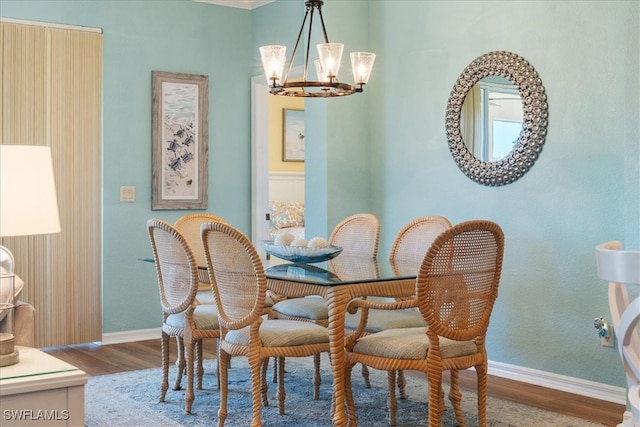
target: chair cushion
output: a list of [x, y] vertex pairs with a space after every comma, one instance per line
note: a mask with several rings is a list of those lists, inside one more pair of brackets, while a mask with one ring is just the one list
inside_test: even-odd
[[215, 300], [211, 289], [210, 286], [208, 290], [199, 290], [196, 294], [196, 304], [206, 304], [215, 305]]
[[[329, 343], [329, 338], [328, 329], [310, 322], [277, 319], [273, 320], [264, 320], [260, 326], [260, 334], [263, 347], [279, 347], [294, 346], [325, 343]], [[225, 341], [238, 345], [249, 346], [249, 326], [241, 329], [228, 331], [225, 337]]]
[[[205, 291], [198, 291], [196, 295], [196, 304], [206, 304], [215, 305], [215, 301], [212, 290], [210, 288]], [[265, 301], [265, 307], [269, 307], [273, 306], [273, 299], [267, 294]]]
[[303, 318], [309, 319], [314, 321], [319, 320], [324, 320], [328, 319], [328, 308], [326, 300], [320, 297], [305, 297], [303, 298], [296, 298], [286, 299], [273, 305], [272, 310], [287, 316]]
[[[388, 329], [426, 327], [426, 323], [420, 313], [415, 310], [383, 310], [371, 309], [369, 313], [365, 330], [368, 333], [376, 333]], [[346, 313], [345, 324], [346, 329], [355, 330], [359, 325], [361, 314], [361, 310], [354, 314]]]
[[[203, 304], [197, 306], [194, 311], [194, 321], [198, 329], [219, 329], [219, 323], [215, 305], [211, 304]], [[181, 313], [175, 314], [168, 316], [166, 323], [170, 326], [178, 328], [185, 328], [185, 312]]]
[[[413, 328], [391, 329], [362, 337], [357, 341], [353, 349], [353, 353], [358, 353], [387, 358], [404, 359], [425, 359], [430, 345], [430, 343], [424, 327]], [[456, 341], [440, 337], [440, 346], [441, 356], [443, 359], [474, 354], [478, 351], [474, 341]]]

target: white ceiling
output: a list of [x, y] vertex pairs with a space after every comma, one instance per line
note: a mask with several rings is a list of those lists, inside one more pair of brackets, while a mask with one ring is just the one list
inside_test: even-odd
[[276, 0], [194, 0], [194, 1], [225, 6], [251, 10], [273, 2]]

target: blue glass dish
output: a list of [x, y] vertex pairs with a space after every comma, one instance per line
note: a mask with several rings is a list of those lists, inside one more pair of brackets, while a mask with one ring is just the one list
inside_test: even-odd
[[314, 263], [326, 261], [334, 258], [342, 252], [342, 247], [331, 245], [323, 248], [313, 247], [306, 247], [279, 245], [275, 245], [272, 240], [260, 242], [264, 248], [266, 253], [285, 260], [297, 263]]

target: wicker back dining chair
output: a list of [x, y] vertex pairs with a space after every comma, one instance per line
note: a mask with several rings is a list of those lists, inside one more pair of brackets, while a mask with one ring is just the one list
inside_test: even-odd
[[[213, 214], [201, 212], [197, 213], [187, 214], [181, 217], [175, 222], [174, 226], [185, 238], [191, 247], [196, 261], [196, 264], [201, 267], [206, 266], [205, 256], [200, 234], [200, 227], [202, 223], [209, 222], [227, 222], [221, 217]], [[199, 291], [204, 291], [202, 295], [203, 299], [211, 295], [209, 279], [206, 269], [198, 269], [199, 285]], [[212, 297], [204, 301], [199, 302], [206, 303], [213, 302]]]
[[221, 391], [218, 426], [223, 427], [227, 414], [228, 380], [228, 363], [231, 356], [247, 356], [251, 371], [252, 383], [252, 400], [253, 416], [251, 426], [261, 426], [261, 400], [266, 405], [266, 381], [265, 377], [268, 358], [275, 357], [279, 361], [277, 393], [279, 412], [284, 415], [285, 390], [284, 385], [284, 357], [305, 357], [330, 351], [328, 328], [308, 322], [264, 319], [264, 304], [266, 297], [266, 278], [261, 260], [254, 246], [244, 234], [227, 224], [217, 223], [207, 223], [202, 225], [201, 230], [208, 270], [218, 311], [221, 328], [221, 336], [219, 348], [220, 387]]
[[[356, 256], [376, 258], [378, 249], [380, 226], [378, 218], [371, 213], [357, 213], [342, 220], [335, 226], [328, 240], [329, 244], [344, 248], [339, 256]], [[315, 323], [324, 326], [328, 326], [328, 309], [327, 302], [319, 297], [310, 297], [285, 299], [273, 304], [269, 317], [274, 318], [306, 321]], [[317, 354], [314, 358], [315, 371], [319, 374], [320, 366], [320, 358]], [[277, 367], [274, 371], [274, 378], [277, 374]], [[313, 397], [318, 400], [318, 394]]]
[[344, 219], [334, 227], [328, 241], [332, 245], [339, 246], [343, 248], [342, 254], [367, 257], [376, 258], [378, 249], [380, 226], [378, 219], [373, 214], [367, 213], [357, 213]]
[[[485, 347], [485, 340], [491, 314], [497, 296], [503, 260], [504, 238], [501, 228], [491, 221], [474, 220], [461, 223], [444, 231], [436, 238], [423, 259], [416, 282], [416, 295], [413, 300], [388, 303], [387, 308], [412, 305], [418, 308], [428, 327], [391, 329], [364, 336], [353, 335], [348, 338], [346, 344], [346, 396], [351, 426], [356, 424], [355, 407], [351, 386], [351, 370], [355, 363], [362, 363], [376, 369], [388, 371], [390, 385], [395, 382], [395, 372], [401, 370], [416, 370], [426, 373], [429, 387], [429, 426], [440, 426], [444, 409], [442, 375], [445, 370], [451, 370], [451, 388], [449, 394], [458, 422], [462, 426], [466, 425], [460, 404], [461, 396], [458, 383], [458, 370], [474, 367], [477, 373], [478, 422], [481, 427], [486, 426], [487, 370], [487, 355]], [[389, 425], [395, 425], [397, 404], [394, 393], [389, 393]]]
[[174, 389], [179, 389], [183, 372], [186, 365], [187, 379], [187, 389], [185, 399], [185, 413], [190, 415], [194, 396], [193, 390], [194, 370], [194, 363], [198, 363], [198, 388], [202, 389], [202, 339], [207, 338], [219, 339], [220, 333], [217, 313], [214, 305], [203, 305], [195, 303], [195, 297], [198, 290], [198, 280], [197, 267], [194, 255], [184, 236], [168, 223], [157, 219], [149, 219], [147, 223], [157, 274], [163, 318], [161, 338], [162, 366], [163, 376], [161, 385], [160, 402], [164, 401], [168, 387], [169, 353], [169, 338], [173, 336], [184, 343], [181, 352], [186, 348], [186, 358], [179, 357], [182, 361], [178, 367]]
[[401, 228], [394, 240], [389, 254], [389, 258], [395, 269], [400, 270], [408, 268], [418, 270], [426, 252], [434, 241], [442, 232], [451, 227], [451, 222], [446, 218], [442, 216], [424, 216], [411, 221]]
[[[443, 216], [423, 216], [409, 222], [400, 229], [393, 241], [389, 255], [389, 259], [393, 269], [399, 274], [416, 274], [427, 251], [433, 242], [442, 232], [451, 227], [451, 222]], [[366, 303], [363, 299], [361, 309], [355, 314], [347, 314], [345, 320], [345, 327], [347, 331], [352, 332], [359, 328], [363, 329], [358, 333], [365, 335], [389, 329], [400, 328], [422, 327], [426, 325], [424, 320], [417, 309], [385, 310], [372, 309], [368, 311]], [[399, 371], [397, 378], [398, 390], [401, 398], [407, 398], [403, 371]], [[362, 373], [366, 387], [370, 387], [369, 373], [366, 365], [362, 365]], [[366, 313], [364, 318], [362, 312]]]
[[[183, 215], [174, 223], [174, 228], [182, 234], [191, 248], [196, 262], [199, 282], [195, 302], [198, 304], [214, 304], [212, 292], [206, 267], [206, 262], [200, 234], [200, 227], [202, 223], [209, 222], [226, 222], [222, 217], [212, 214], [204, 212], [200, 212]], [[184, 350], [182, 346], [182, 338], [176, 337], [178, 352], [178, 357], [175, 364], [179, 366], [184, 365]], [[197, 368], [198, 389], [202, 389], [202, 375], [203, 377], [202, 365], [198, 365]], [[203, 349], [200, 341], [196, 343], [197, 358], [201, 359]]]
[[[333, 229], [328, 242], [332, 245], [339, 246], [344, 249], [339, 256], [358, 256], [376, 258], [378, 249], [380, 226], [378, 219], [370, 213], [358, 213], [344, 219]], [[328, 308], [325, 300], [317, 297], [306, 297], [281, 300], [272, 306], [271, 318], [276, 318], [308, 321], [328, 327]]]

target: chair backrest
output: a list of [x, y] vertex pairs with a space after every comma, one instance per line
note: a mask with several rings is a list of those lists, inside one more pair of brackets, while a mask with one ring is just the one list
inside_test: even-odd
[[209, 275], [218, 311], [219, 320], [222, 327], [226, 329], [239, 329], [255, 322], [263, 313], [263, 309], [266, 297], [266, 279], [261, 259], [251, 241], [240, 231], [227, 224], [211, 222], [202, 224], [201, 233]]
[[342, 254], [347, 255], [364, 256], [374, 258], [377, 256], [380, 226], [378, 219], [373, 215], [368, 213], [358, 213], [344, 219], [335, 227], [330, 236], [329, 243], [343, 248]]
[[598, 277], [609, 282], [609, 306], [617, 337], [618, 348], [625, 368], [629, 391], [633, 387], [637, 388], [638, 399], [630, 400], [635, 421], [640, 422], [640, 333], [638, 329], [640, 322], [640, 295], [631, 301], [626, 285], [640, 285], [640, 251], [623, 250], [623, 244], [619, 241], [611, 241], [596, 246], [596, 260]]
[[425, 216], [416, 219], [405, 225], [397, 234], [392, 245], [389, 255], [389, 259], [396, 269], [402, 269], [409, 268], [416, 273], [427, 251], [433, 242], [442, 232], [451, 227], [451, 223], [447, 218], [440, 216]]
[[475, 340], [479, 343], [484, 341], [494, 303], [497, 296], [502, 266], [504, 247], [504, 236], [500, 227], [493, 222], [481, 220], [473, 220], [458, 224], [446, 230], [437, 237], [425, 255], [417, 278], [416, 291], [420, 310], [430, 330], [436, 335], [455, 340]]
[[147, 223], [157, 274], [162, 309], [165, 314], [173, 314], [182, 312], [189, 308], [194, 302], [198, 286], [198, 280], [197, 267], [193, 253], [184, 236], [171, 225], [161, 220], [151, 218]]
[[207, 222], [220, 222], [227, 223], [224, 219], [216, 215], [208, 213], [194, 213], [190, 214], [187, 214], [181, 217], [175, 222], [174, 227], [185, 237], [193, 252], [198, 266], [205, 266], [206, 264], [202, 242], [201, 240], [200, 229], [201, 224]]
[[640, 284], [640, 251], [634, 251], [624, 250], [622, 242], [618, 241], [611, 241], [596, 246], [596, 259], [598, 276], [602, 279], [611, 282], [630, 284]]

